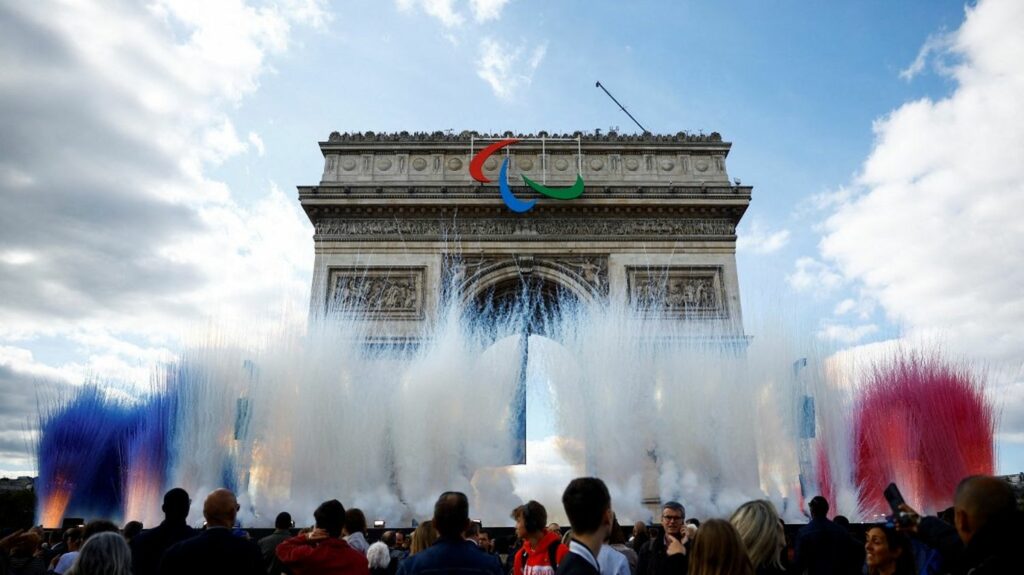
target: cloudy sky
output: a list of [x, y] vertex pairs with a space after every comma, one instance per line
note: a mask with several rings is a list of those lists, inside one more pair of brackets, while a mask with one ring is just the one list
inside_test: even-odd
[[594, 84], [599, 79], [653, 132], [718, 131], [733, 144], [729, 173], [754, 186], [754, 201], [742, 225], [738, 259], [746, 313], [771, 313], [775, 301], [826, 345], [875, 349], [895, 341], [934, 341], [990, 370], [992, 393], [1002, 404], [998, 467], [1004, 473], [1024, 470], [1024, 144], [1024, 4], [1016, 0], [887, 2], [620, 2], [496, 0], [367, 0], [329, 4], [317, 0], [97, 2], [1, 0], [0, 13], [0, 475], [31, 471], [26, 442], [40, 382], [77, 383], [91, 376], [144, 382], [150, 365], [172, 356], [189, 330], [211, 318], [231, 322], [253, 317], [301, 317], [308, 297], [312, 263], [312, 230], [297, 204], [295, 185], [317, 183], [323, 165], [316, 143], [332, 131], [464, 130], [519, 132], [634, 128]]

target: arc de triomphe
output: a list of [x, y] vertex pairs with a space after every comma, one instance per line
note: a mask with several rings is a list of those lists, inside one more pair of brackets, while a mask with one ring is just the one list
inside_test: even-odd
[[[743, 334], [735, 257], [736, 228], [751, 199], [751, 187], [731, 183], [725, 165], [731, 145], [718, 134], [639, 135], [481, 135], [473, 132], [420, 134], [333, 133], [319, 146], [326, 162], [319, 185], [299, 187], [299, 201], [315, 228], [315, 270], [310, 309], [314, 315], [338, 305], [350, 312], [382, 343], [415, 340], [436, 316], [444, 290], [453, 285], [468, 304], [504, 291], [516, 291], [526, 282], [535, 289], [572, 295], [583, 301], [620, 298], [645, 308], [654, 323], [716, 320], [732, 326], [735, 337]], [[522, 175], [551, 186], [571, 186], [579, 174], [585, 182], [585, 194], [570, 201], [544, 198], [522, 184]], [[540, 198], [534, 209], [515, 214], [503, 203], [497, 183], [501, 164], [507, 158], [510, 189], [520, 199]], [[520, 140], [486, 159], [481, 172], [493, 183], [481, 184], [470, 176], [469, 163], [485, 146], [512, 136]]]

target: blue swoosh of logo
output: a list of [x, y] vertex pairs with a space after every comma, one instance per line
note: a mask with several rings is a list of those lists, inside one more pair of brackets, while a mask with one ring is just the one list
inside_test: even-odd
[[524, 201], [520, 200], [514, 196], [508, 184], [507, 169], [509, 159], [506, 157], [502, 164], [499, 176], [499, 184], [502, 199], [513, 212], [522, 213], [528, 211], [534, 207], [536, 200]]

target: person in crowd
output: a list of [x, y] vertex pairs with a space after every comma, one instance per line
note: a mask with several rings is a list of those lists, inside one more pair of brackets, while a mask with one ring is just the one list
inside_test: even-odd
[[328, 573], [350, 575], [368, 575], [369, 571], [368, 562], [364, 554], [352, 548], [342, 537], [347, 519], [346, 510], [338, 500], [331, 500], [323, 503], [314, 511], [315, 527], [312, 531], [289, 538], [280, 543], [276, 551], [277, 556], [281, 563], [295, 575]]
[[65, 540], [67, 541], [67, 551], [58, 557], [54, 557], [51, 567], [51, 571], [60, 575], [66, 573], [74, 563], [84, 542], [84, 528], [72, 528], [67, 531]]
[[87, 538], [71, 568], [67, 571], [67, 575], [132, 575], [132, 553], [128, 543], [118, 531], [102, 531]]
[[43, 537], [35, 529], [26, 531], [19, 530], [0, 540], [0, 573], [7, 575], [42, 575], [46, 572], [45, 557], [45, 552], [42, 548]]
[[701, 524], [700, 520], [696, 518], [687, 518], [684, 523], [689, 526], [690, 525], [691, 525], [696, 528], [699, 528]]
[[692, 550], [692, 557], [688, 565], [690, 575], [754, 575], [754, 569], [739, 533], [732, 523], [723, 519], [709, 519], [702, 524]]
[[268, 575], [279, 575], [282, 571], [281, 565], [276, 555], [276, 550], [279, 544], [292, 536], [291, 529], [294, 529], [294, 522], [291, 516], [288, 512], [280, 512], [275, 519], [275, 530], [269, 535], [260, 539], [257, 543], [260, 549], [264, 564]]
[[546, 525], [547, 530], [553, 532], [557, 533], [561, 533], [561, 529], [560, 525], [556, 522], [552, 522]]
[[629, 540], [629, 544], [633, 550], [638, 553], [641, 548], [650, 538], [650, 536], [646, 524], [642, 521], [636, 521], [633, 528], [633, 532]]
[[626, 542], [625, 535], [616, 517], [613, 521], [613, 525], [607, 542], [607, 546], [619, 552], [626, 558], [629, 569], [631, 575], [636, 575], [638, 564], [638, 555]]
[[766, 500], [755, 500], [743, 504], [730, 516], [730, 521], [738, 532], [757, 575], [779, 575], [785, 572], [781, 560], [781, 554], [786, 545], [784, 530], [778, 514], [773, 504]]
[[[479, 548], [485, 553], [496, 558], [500, 561], [500, 555], [495, 550], [495, 544], [488, 531], [480, 530], [478, 538]], [[503, 573], [505, 570], [503, 565], [503, 567]]]
[[175, 488], [170, 490], [164, 495], [162, 508], [165, 518], [157, 527], [143, 531], [131, 540], [130, 547], [132, 554], [132, 570], [134, 575], [155, 575], [158, 571], [159, 563], [165, 551], [173, 545], [196, 535], [196, 531], [185, 523], [192, 503], [185, 489]]
[[974, 575], [984, 575], [992, 573], [1019, 573], [1023, 564], [1021, 544], [1024, 539], [1024, 520], [1012, 490], [1007, 482], [997, 477], [979, 475], [966, 478], [959, 483], [954, 495], [954, 527], [935, 517], [922, 518], [906, 504], [900, 509], [912, 519], [899, 529], [906, 531], [940, 553], [944, 568], [956, 573], [970, 573]]
[[111, 521], [102, 519], [99, 519], [88, 522], [84, 527], [83, 538], [86, 541], [94, 535], [99, 533], [110, 532], [121, 534], [121, 531], [119, 527]]
[[607, 487], [601, 479], [590, 477], [572, 479], [562, 494], [563, 507], [568, 517], [573, 535], [569, 547], [569, 552], [558, 566], [557, 575], [601, 575], [598, 558], [602, 551], [603, 543], [607, 538], [613, 523], [613, 515], [610, 496]]
[[392, 560], [388, 546], [382, 540], [369, 545], [366, 556], [369, 566], [370, 575], [394, 575], [397, 570], [397, 563]]
[[[66, 529], [60, 535], [59, 541], [58, 541], [49, 548], [46, 553], [46, 561], [48, 564], [52, 564], [52, 560], [67, 552], [69, 548], [67, 540], [69, 535], [70, 529]], [[4, 570], [0, 570], [1, 574]]]
[[910, 541], [906, 536], [898, 532], [892, 527], [877, 525], [870, 528], [866, 533], [865, 551], [866, 555], [866, 575], [913, 575], [917, 572]]
[[365, 532], [367, 528], [366, 518], [362, 510], [357, 508], [347, 509], [345, 517], [344, 538], [351, 547], [365, 556], [369, 544], [365, 537]]
[[251, 540], [235, 536], [232, 531], [240, 507], [234, 493], [226, 489], [217, 489], [210, 493], [204, 502], [203, 513], [206, 523], [206, 529], [194, 537], [177, 543], [166, 550], [160, 562], [159, 572], [163, 575], [187, 574], [192, 575], [225, 575], [230, 574], [253, 575], [266, 573], [259, 547]]
[[143, 523], [138, 521], [130, 521], [125, 524], [121, 531], [122, 534], [126, 541], [130, 544], [131, 540], [143, 531], [144, 527]]
[[553, 574], [557, 565], [568, 552], [568, 547], [560, 543], [560, 532], [548, 530], [546, 509], [541, 503], [531, 500], [513, 510], [511, 517], [516, 521], [516, 533], [523, 541], [522, 548], [514, 555], [512, 575], [548, 575]]
[[412, 535], [410, 544], [409, 557], [413, 556], [424, 551], [436, 542], [438, 535], [433, 525], [433, 521], [427, 520], [417, 526]]
[[467, 540], [472, 542], [479, 547], [479, 539], [480, 529], [478, 524], [472, 521], [462, 536]]
[[830, 507], [828, 501], [823, 496], [815, 496], [809, 503], [811, 521], [797, 533], [792, 570], [797, 573], [805, 571], [810, 575], [839, 575], [860, 573], [863, 563], [864, 549], [846, 530], [829, 520], [827, 516]]
[[[663, 536], [653, 537], [639, 550], [637, 575], [665, 575], [687, 572], [688, 556], [693, 543], [687, 538], [684, 528], [685, 508], [681, 503], [674, 501], [668, 501], [662, 505], [661, 521], [665, 531]], [[669, 554], [669, 547], [678, 550], [677, 543], [683, 547], [680, 552]]]
[[409, 555], [408, 550], [404, 549], [404, 533], [400, 531], [386, 531], [382, 537], [382, 541], [388, 546], [391, 562], [397, 567], [398, 563]]
[[490, 575], [502, 575], [500, 563], [496, 558], [480, 552], [477, 546], [463, 538], [463, 534], [470, 524], [468, 499], [463, 492], [444, 492], [438, 499], [434, 506], [433, 526], [439, 534], [437, 541], [427, 549], [410, 556], [399, 565], [397, 575], [415, 575], [431, 573], [448, 573]]

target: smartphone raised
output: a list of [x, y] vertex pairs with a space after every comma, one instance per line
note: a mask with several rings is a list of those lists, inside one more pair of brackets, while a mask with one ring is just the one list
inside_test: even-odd
[[895, 483], [890, 483], [886, 488], [884, 492], [884, 496], [891, 508], [894, 516], [899, 516], [900, 512], [900, 506], [905, 504], [905, 501], [903, 497]]

